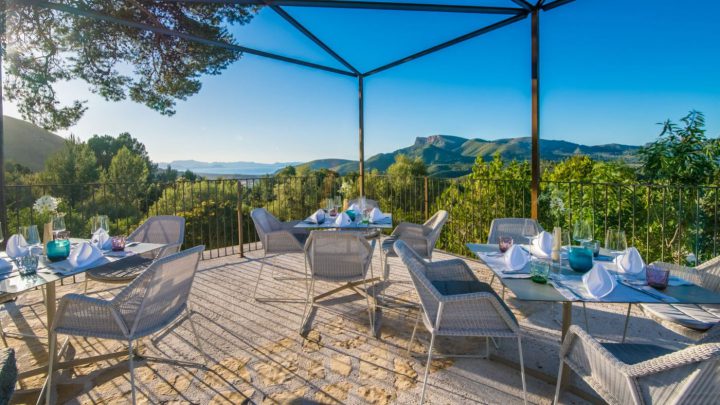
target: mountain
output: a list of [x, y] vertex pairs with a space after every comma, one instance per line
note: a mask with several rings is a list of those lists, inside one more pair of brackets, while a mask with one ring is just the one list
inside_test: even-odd
[[65, 139], [55, 134], [33, 124], [28, 122], [7, 116], [3, 116], [4, 144], [4, 149], [5, 159], [7, 163], [17, 163], [27, 167], [34, 171], [41, 171], [44, 167], [44, 163], [50, 155], [61, 149], [64, 145]]
[[158, 163], [159, 167], [163, 168], [169, 165], [174, 169], [181, 171], [190, 170], [195, 173], [205, 175], [236, 175], [240, 174], [245, 175], [260, 175], [271, 174], [285, 167], [299, 164], [299, 162], [287, 162], [267, 163], [245, 162], [241, 161], [235, 162], [203, 162], [192, 160], [176, 160], [168, 163]]
[[[476, 158], [479, 154], [486, 160], [490, 160], [493, 154], [498, 153], [506, 160], [530, 160], [531, 138], [527, 137], [494, 140], [470, 139], [448, 135], [434, 135], [426, 137], [418, 137], [413, 145], [393, 152], [376, 154], [365, 161], [366, 170], [377, 170], [384, 173], [393, 162], [398, 154], [404, 154], [413, 157], [421, 157], [428, 167], [429, 175], [437, 177], [457, 177], [469, 173]], [[590, 146], [564, 141], [540, 139], [540, 152], [543, 160], [558, 161], [576, 154], [586, 154], [598, 160], [615, 160], [620, 159], [633, 163], [636, 159], [636, 153], [639, 147], [630, 145], [612, 144]], [[297, 167], [307, 167], [313, 169], [327, 168], [343, 174], [357, 170], [358, 162], [338, 159], [321, 159], [301, 164]]]

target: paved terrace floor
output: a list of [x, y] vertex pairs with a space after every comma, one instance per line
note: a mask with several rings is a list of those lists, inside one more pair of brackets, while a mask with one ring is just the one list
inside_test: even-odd
[[[206, 369], [140, 361], [136, 371], [139, 403], [258, 404], [282, 403], [303, 404], [335, 403], [412, 404], [419, 401], [424, 360], [405, 356], [415, 317], [411, 310], [383, 311], [379, 339], [369, 337], [365, 299], [348, 292], [335, 301], [332, 310], [318, 309], [305, 338], [298, 333], [304, 304], [295, 302], [256, 302], [251, 296], [263, 251], [253, 251], [244, 258], [236, 256], [201, 261], [191, 299], [203, 349], [210, 358]], [[491, 359], [444, 359], [433, 362], [429, 379], [427, 404], [523, 403], [519, 371]], [[105, 404], [129, 402], [130, 388], [126, 357], [65, 371], [59, 378], [59, 403]], [[524, 331], [523, 346], [526, 366], [555, 376], [558, 366], [560, 305], [520, 303], [508, 292], [506, 299], [520, 321]], [[301, 255], [287, 255], [268, 262], [274, 269], [266, 266], [259, 292], [260, 296], [304, 300], [303, 263]], [[145, 349], [155, 355], [196, 362], [203, 361], [187, 320], [145, 342]], [[0, 315], [7, 331], [43, 331], [45, 315], [40, 291], [21, 296], [16, 303], [5, 304]], [[591, 332], [600, 338], [618, 341], [621, 336], [626, 305], [588, 305]], [[684, 338], [643, 317], [640, 311], [634, 309], [629, 334], [631, 341], [662, 343], [679, 347], [688, 343]], [[21, 371], [45, 360], [43, 339], [22, 340], [8, 337], [8, 343], [16, 349]], [[72, 339], [68, 356], [81, 357], [123, 348], [116, 342], [93, 339]], [[439, 339], [436, 348], [445, 353], [484, 353], [484, 339]], [[528, 375], [528, 398], [530, 403], [551, 403], [555, 385]], [[493, 354], [517, 361], [517, 348], [515, 341], [503, 340]], [[397, 259], [391, 259], [391, 279], [409, 281], [408, 273]], [[412, 297], [410, 283], [396, 283], [389, 289], [388, 295]], [[111, 286], [90, 282], [90, 290], [108, 298], [118, 291]], [[71, 292], [83, 292], [83, 280], [80, 276], [77, 281], [58, 288], [58, 296]], [[482, 280], [490, 280], [490, 271], [477, 261], [467, 260]], [[421, 343], [416, 342], [413, 349], [419, 353], [428, 346], [429, 334], [420, 328]], [[581, 398], [565, 393], [562, 403], [586, 403]], [[18, 395], [15, 403], [35, 403], [33, 395]], [[24, 380], [24, 388], [41, 385], [42, 377]], [[580, 305], [574, 308], [574, 320], [584, 326]], [[376, 275], [381, 266], [377, 251], [373, 265]], [[437, 252], [434, 260], [454, 258], [448, 254]], [[319, 284], [317, 293], [333, 287]]]

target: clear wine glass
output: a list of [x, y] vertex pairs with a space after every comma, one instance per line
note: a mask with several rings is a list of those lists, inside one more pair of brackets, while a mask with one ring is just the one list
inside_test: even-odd
[[20, 233], [25, 239], [28, 245], [31, 249], [36, 248], [41, 246], [41, 242], [39, 233], [37, 225], [31, 225], [27, 226], [23, 226], [19, 228]]
[[2, 229], [2, 224], [0, 221], [0, 245], [3, 241], [4, 243], [4, 235]]
[[621, 254], [627, 250], [627, 241], [625, 232], [622, 230], [611, 228], [609, 228], [606, 233], [605, 248], [615, 254]]
[[522, 235], [526, 242], [526, 243], [531, 244], [532, 240], [536, 238], [538, 234], [536, 225], [534, 220], [530, 219], [525, 219], [522, 230]]
[[104, 231], [109, 232], [109, 217], [106, 215], [97, 215], [92, 218], [91, 230], [93, 234], [98, 230], [101, 229], [106, 230]]
[[59, 215], [54, 215], [52, 219], [52, 231], [56, 234], [62, 232], [66, 230], [65, 220], [64, 219], [64, 215], [62, 214], [57, 214]]
[[573, 239], [577, 241], [582, 245], [583, 243], [591, 241], [593, 238], [592, 230], [592, 226], [589, 220], [583, 219], [575, 222], [573, 230]]

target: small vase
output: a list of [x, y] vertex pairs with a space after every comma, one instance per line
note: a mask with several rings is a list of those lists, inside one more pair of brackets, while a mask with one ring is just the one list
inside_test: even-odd
[[348, 199], [344, 199], [343, 206], [343, 211], [347, 211], [349, 207], [349, 201]]
[[46, 253], [47, 248], [47, 244], [53, 240], [52, 223], [53, 222], [49, 222], [45, 224], [44, 223], [43, 234], [43, 248], [45, 252], [43, 253]]

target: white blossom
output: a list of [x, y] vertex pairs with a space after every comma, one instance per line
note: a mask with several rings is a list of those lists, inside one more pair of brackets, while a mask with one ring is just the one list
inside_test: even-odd
[[58, 198], [53, 197], [49, 195], [44, 195], [36, 200], [33, 206], [34, 210], [40, 214], [56, 213], [61, 200]]

